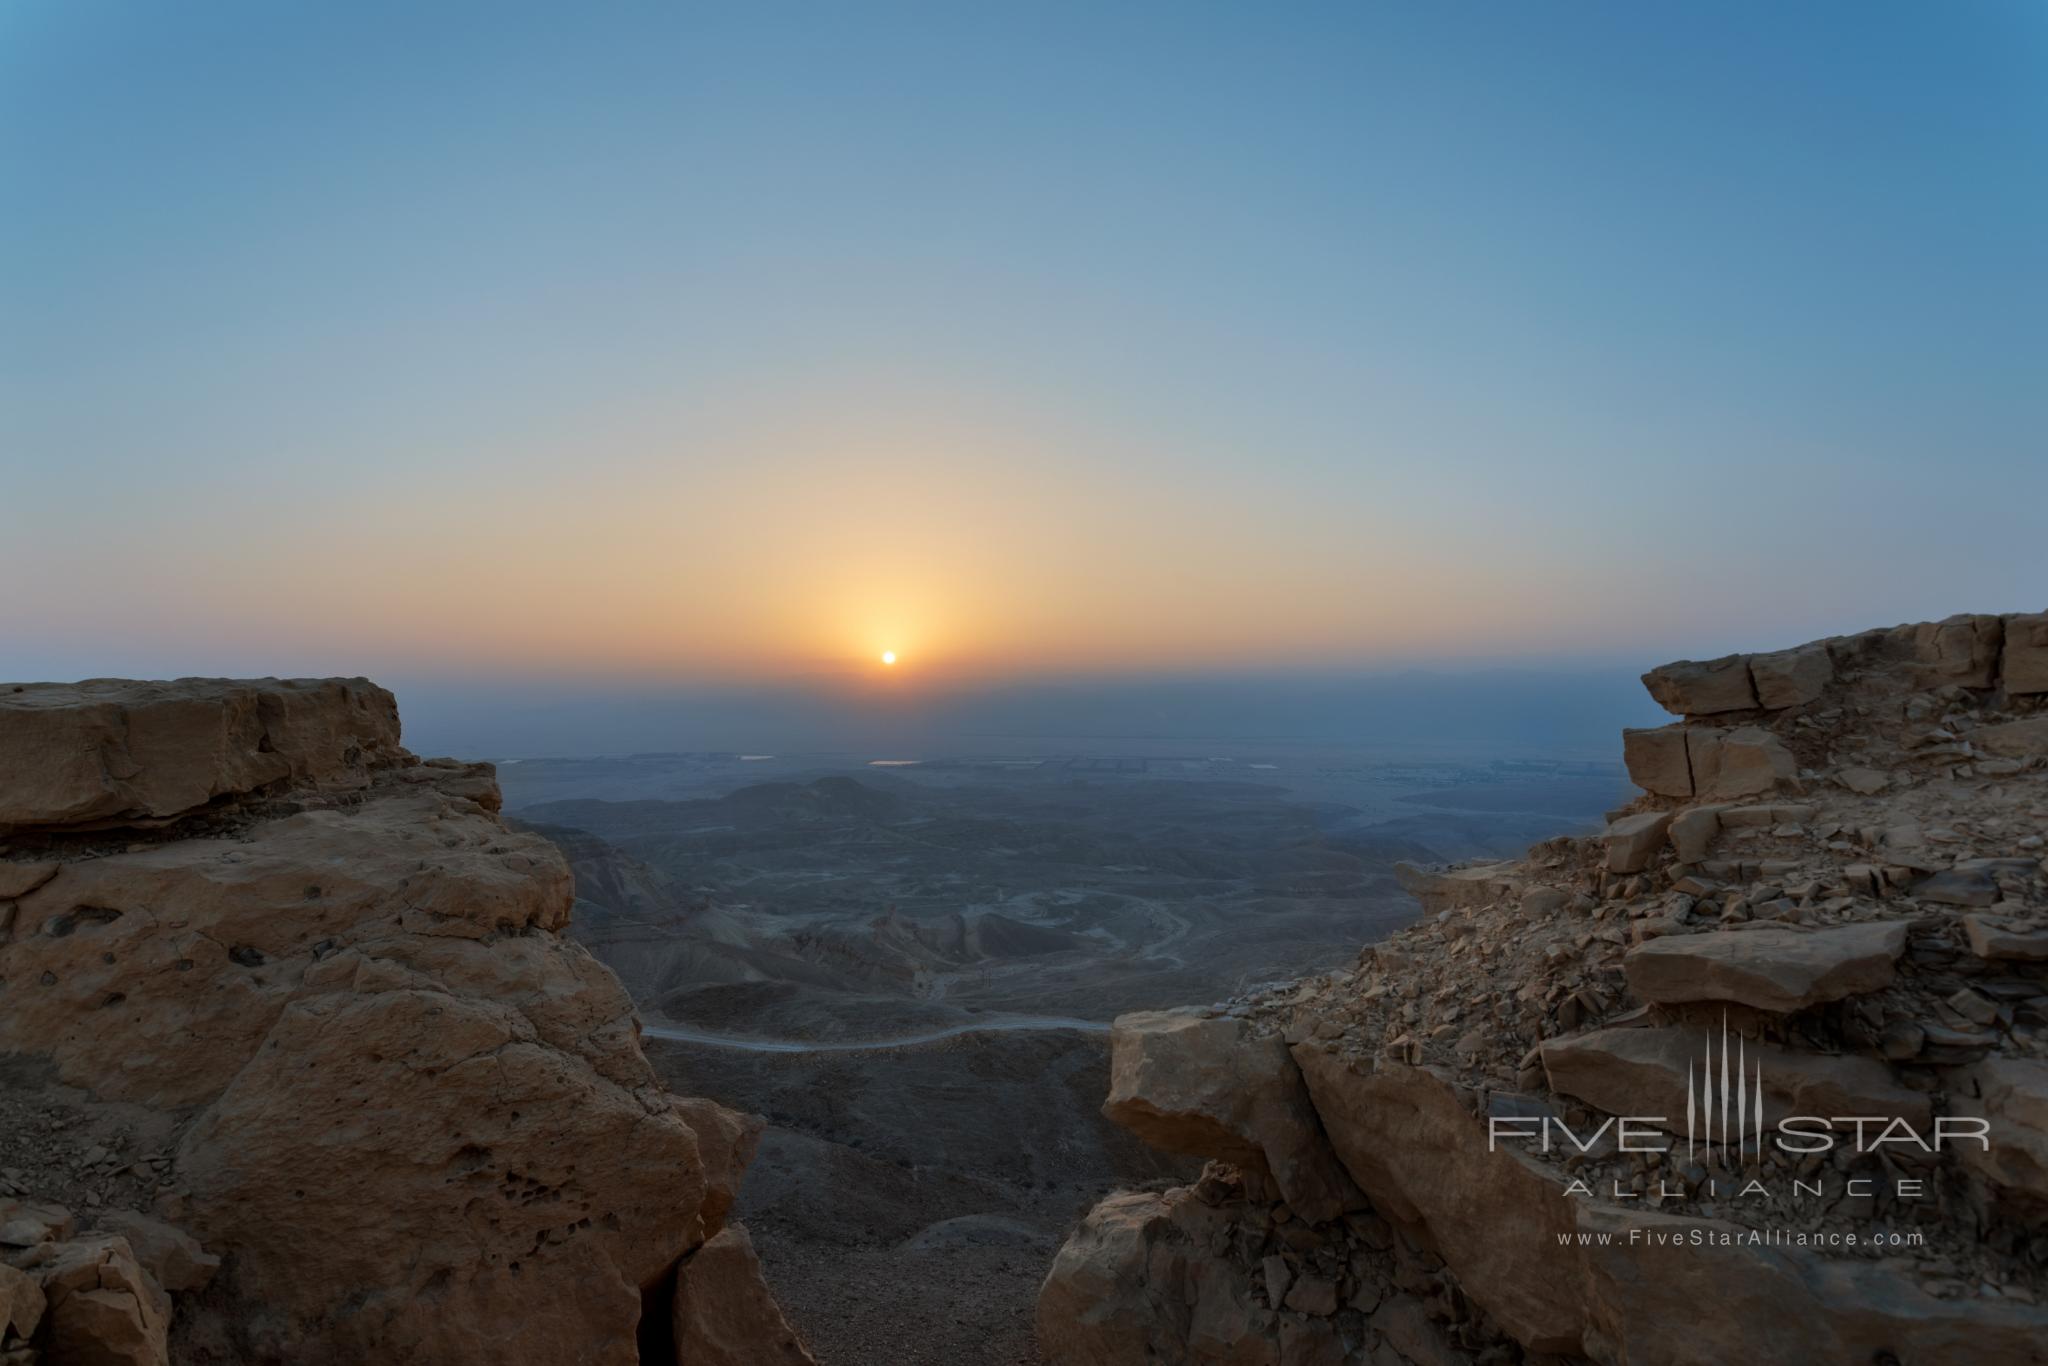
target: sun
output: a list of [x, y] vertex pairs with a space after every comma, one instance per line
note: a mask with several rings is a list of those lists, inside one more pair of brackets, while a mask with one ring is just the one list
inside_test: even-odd
[[897, 660], [897, 655], [895, 651], [891, 650], [884, 650], [880, 656], [881, 663], [886, 666], [892, 666], [896, 664]]

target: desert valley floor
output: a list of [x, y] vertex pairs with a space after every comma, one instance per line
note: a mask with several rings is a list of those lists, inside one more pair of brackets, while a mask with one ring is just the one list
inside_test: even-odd
[[1260, 985], [1335, 966], [1416, 913], [1390, 872], [1394, 862], [1514, 854], [1535, 840], [1587, 826], [1631, 791], [1619, 765], [1595, 760], [1230, 745], [1189, 753], [1168, 744], [1041, 746], [1006, 752], [898, 756], [685, 754], [500, 762], [508, 816], [556, 840], [572, 858], [578, 898], [572, 932], [619, 974], [642, 1011], [650, 1057], [673, 1089], [765, 1115], [770, 1127], [740, 1200], [777, 1294], [824, 1363], [1035, 1361], [1030, 1309], [1047, 1260], [1067, 1227], [1109, 1188], [1188, 1174], [1103, 1119], [1107, 1022], [1123, 1011], [1227, 999]]

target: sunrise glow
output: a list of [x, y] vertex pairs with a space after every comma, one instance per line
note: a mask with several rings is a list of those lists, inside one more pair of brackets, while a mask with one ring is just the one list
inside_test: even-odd
[[892, 650], [886, 650], [881, 653], [880, 658], [881, 663], [886, 666], [894, 666], [897, 661], [897, 654]]

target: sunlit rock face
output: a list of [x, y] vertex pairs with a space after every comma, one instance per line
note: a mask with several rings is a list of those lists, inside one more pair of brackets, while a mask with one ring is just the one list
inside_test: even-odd
[[[1429, 1363], [1541, 1354], [1631, 1365], [1756, 1360], [2039, 1362], [2048, 1327], [2048, 919], [2048, 683], [2042, 615], [1966, 616], [1650, 671], [1644, 683], [1680, 722], [1624, 734], [1623, 754], [1643, 794], [1595, 837], [1549, 840], [1516, 862], [1399, 870], [1426, 917], [1360, 955], [1356, 968], [1190, 1011], [1118, 1022], [1136, 1065], [1120, 1069], [1109, 1113], [1146, 1139], [1214, 1159], [1197, 1186], [1108, 1199], [1083, 1221], [1049, 1272], [1038, 1307], [1041, 1343], [1058, 1366], [1124, 1361]], [[1304, 1089], [1314, 1121], [1292, 1127], [1337, 1161], [1360, 1194], [1335, 1210], [1292, 1201], [1247, 1120], [1277, 1069], [1246, 1073], [1261, 1040], [1287, 1045], [1281, 1082]], [[1161, 1021], [1209, 1022], [1229, 1049], [1170, 1048]]]
[[[491, 767], [415, 758], [402, 749], [391, 694], [361, 680], [179, 681], [0, 690], [0, 813], [0, 1051], [26, 1073], [136, 1115], [166, 1134], [171, 1158], [151, 1174], [147, 1212], [60, 1209], [0, 1227], [0, 1265], [37, 1284], [46, 1306], [18, 1339], [39, 1346], [87, 1334], [102, 1354], [49, 1359], [157, 1361], [179, 1351], [180, 1333], [243, 1361], [640, 1364], [650, 1342], [673, 1357], [678, 1280], [694, 1255], [719, 1235], [760, 1126], [717, 1106], [667, 1095], [641, 1054], [633, 1007], [611, 973], [562, 935], [574, 897], [567, 865], [550, 842], [504, 828]], [[718, 1338], [802, 1352], [763, 1290], [718, 1320]], [[724, 1284], [759, 1282], [750, 1245], [736, 1235], [701, 1263]]]

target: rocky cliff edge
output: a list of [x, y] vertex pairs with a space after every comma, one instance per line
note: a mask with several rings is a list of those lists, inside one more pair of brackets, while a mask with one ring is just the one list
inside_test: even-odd
[[416, 758], [403, 749], [393, 696], [365, 679], [0, 684], [0, 1214], [0, 1363], [186, 1363], [711, 1363], [809, 1360], [768, 1295], [744, 1232], [724, 1222], [761, 1121], [664, 1091], [640, 1051], [634, 1009], [612, 974], [561, 934], [573, 900], [568, 866], [548, 842], [504, 827], [491, 766]]
[[1195, 1186], [1114, 1196], [1093, 1210], [1058, 1255], [1038, 1305], [1041, 1342], [1057, 1366], [1134, 1362], [1431, 1364], [1457, 1361], [2023, 1363], [2048, 1355], [2048, 614], [1959, 617], [1650, 671], [1644, 685], [1680, 721], [1623, 735], [1624, 757], [1643, 794], [1594, 837], [1555, 839], [1514, 862], [1400, 870], [1425, 912], [1416, 925], [1364, 951], [1353, 969], [1212, 1007], [1123, 1017], [1116, 1024], [1109, 1114], [1155, 1145], [1212, 1159]]

